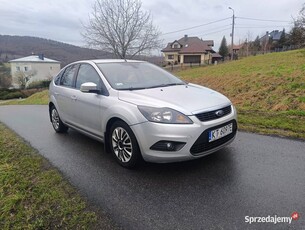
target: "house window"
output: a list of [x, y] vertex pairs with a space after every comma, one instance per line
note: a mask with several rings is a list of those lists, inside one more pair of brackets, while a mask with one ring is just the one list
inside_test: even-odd
[[179, 46], [178, 44], [174, 44], [174, 47], [172, 47], [176, 49], [180, 47]]
[[53, 69], [51, 65], [50, 68], [51, 71]]
[[28, 71], [28, 67], [24, 67], [24, 71]]
[[17, 71], [20, 71], [20, 67], [18, 65], [16, 68]]
[[168, 60], [170, 60], [174, 59], [174, 55], [168, 55]]

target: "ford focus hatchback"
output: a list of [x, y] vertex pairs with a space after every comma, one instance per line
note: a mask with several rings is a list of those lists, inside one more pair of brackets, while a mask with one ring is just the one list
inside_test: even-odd
[[59, 133], [64, 132], [71, 128], [100, 141], [104, 142], [105, 149], [111, 152], [120, 165], [129, 168], [133, 167], [141, 160], [163, 163], [189, 160], [198, 158], [214, 152], [224, 147], [233, 141], [237, 130], [236, 111], [230, 100], [223, 95], [208, 88], [185, 82], [164, 70], [147, 62], [130, 60], [91, 60], [75, 62], [63, 68], [50, 84], [49, 93], [50, 100], [49, 105], [49, 114], [54, 130]]

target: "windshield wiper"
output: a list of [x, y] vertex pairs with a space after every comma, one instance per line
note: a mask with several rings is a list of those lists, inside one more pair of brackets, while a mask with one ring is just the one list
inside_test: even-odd
[[162, 84], [154, 86], [148, 87], [149, 88], [156, 88], [165, 87], [172, 86], [181, 85], [185, 85], [185, 83], [169, 83], [167, 84]]
[[127, 90], [131, 91], [136, 90], [140, 90], [147, 89], [147, 87], [130, 87], [128, 88], [117, 89], [120, 90]]
[[143, 87], [131, 87], [119, 89], [117, 90], [130, 90], [128, 91], [138, 90], [149, 89], [156, 88], [165, 87], [179, 85], [185, 85], [187, 84], [183, 82], [181, 83], [174, 83], [162, 84], [153, 86]]

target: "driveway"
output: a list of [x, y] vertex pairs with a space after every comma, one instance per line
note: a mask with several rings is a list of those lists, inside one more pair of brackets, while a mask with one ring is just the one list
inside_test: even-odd
[[[128, 170], [119, 166], [111, 156], [103, 151], [103, 144], [71, 130], [66, 134], [55, 134], [49, 120], [47, 106], [0, 106], [0, 121], [4, 123], [27, 141], [57, 168], [61, 171], [66, 178], [93, 204], [108, 214], [119, 225], [127, 229], [299, 229], [305, 229], [305, 142], [274, 137], [239, 132], [234, 142], [223, 150], [195, 161], [170, 164], [156, 164], [146, 163], [137, 170]], [[284, 223], [245, 223], [246, 218], [255, 217], [266, 217], [270, 219], [276, 217], [290, 217], [296, 210], [300, 216], [298, 220], [292, 220], [292, 224]]]

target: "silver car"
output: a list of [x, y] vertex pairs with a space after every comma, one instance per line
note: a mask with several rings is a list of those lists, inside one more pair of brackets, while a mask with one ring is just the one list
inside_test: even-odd
[[236, 110], [228, 98], [208, 88], [185, 82], [165, 70], [147, 62], [130, 60], [87, 60], [73, 63], [63, 68], [50, 84], [49, 93], [50, 100], [49, 105], [50, 120], [56, 132], [67, 132], [68, 128], [71, 128], [100, 141], [104, 142], [105, 150], [111, 152], [120, 165], [129, 168], [133, 167], [141, 160], [160, 163], [182, 161], [196, 159], [216, 151], [231, 143], [235, 137], [237, 130]]

